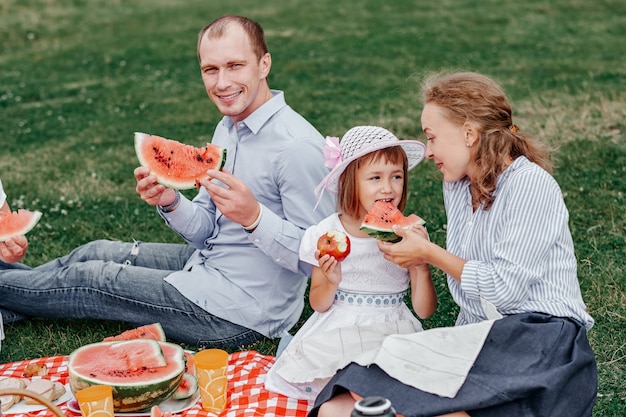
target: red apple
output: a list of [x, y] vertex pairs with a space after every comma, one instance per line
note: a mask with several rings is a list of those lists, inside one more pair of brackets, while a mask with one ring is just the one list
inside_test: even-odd
[[331, 229], [318, 238], [317, 247], [320, 252], [320, 257], [321, 257], [327, 254], [335, 258], [339, 263], [346, 258], [350, 252], [350, 240], [346, 233], [335, 229]]

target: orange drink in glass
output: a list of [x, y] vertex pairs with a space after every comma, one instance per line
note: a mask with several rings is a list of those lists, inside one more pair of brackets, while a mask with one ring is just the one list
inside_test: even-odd
[[218, 414], [225, 408], [227, 400], [227, 391], [228, 353], [220, 349], [207, 349], [199, 352], [194, 355], [194, 359], [197, 378], [200, 392], [203, 410]]
[[85, 388], [76, 392], [76, 397], [83, 417], [113, 417], [114, 415], [113, 399], [112, 394], [112, 387], [105, 385], [98, 385]]

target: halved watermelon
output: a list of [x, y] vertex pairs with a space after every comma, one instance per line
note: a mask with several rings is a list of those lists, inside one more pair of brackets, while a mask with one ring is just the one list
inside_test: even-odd
[[400, 227], [410, 227], [417, 224], [418, 225], [425, 224], [425, 221], [415, 214], [411, 214], [405, 217], [401, 211], [391, 202], [377, 201], [365, 217], [361, 225], [360, 229], [376, 239], [395, 243], [402, 239], [393, 232], [393, 226], [396, 225]]
[[7, 212], [0, 215], [0, 242], [3, 242], [13, 237], [23, 235], [29, 232], [37, 223], [41, 217], [42, 213], [38, 211], [31, 211], [23, 209], [20, 209], [15, 212]]
[[92, 343], [79, 348], [71, 353], [68, 360], [68, 370], [70, 387], [74, 393], [80, 389], [95, 385], [112, 385], [114, 408], [116, 412], [130, 412], [146, 410], [170, 397], [177, 390], [185, 371], [184, 349], [176, 344], [145, 339], [137, 339], [126, 341]]
[[157, 177], [158, 182], [166, 186], [177, 189], [190, 189], [198, 186], [199, 181], [208, 177], [206, 173], [208, 169], [222, 170], [226, 160], [226, 149], [209, 143], [203, 147], [199, 148], [161, 137], [144, 133], [135, 132], [135, 150], [141, 165], [149, 168], [151, 173]]
[[144, 339], [150, 339], [165, 342], [166, 338], [164, 331], [160, 323], [154, 323], [127, 330], [117, 335], [104, 338], [103, 341], [119, 341], [123, 340]]

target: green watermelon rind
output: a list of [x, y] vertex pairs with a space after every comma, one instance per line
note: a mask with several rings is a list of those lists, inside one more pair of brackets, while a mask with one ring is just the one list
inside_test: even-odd
[[382, 241], [394, 243], [398, 242], [402, 239], [391, 230], [384, 230], [378, 229], [368, 226], [361, 226], [360, 229], [372, 237]]
[[[366, 233], [370, 236], [379, 240], [387, 242], [395, 243], [399, 242], [402, 238], [395, 234], [391, 228], [381, 228], [371, 225], [362, 224], [360, 229]], [[409, 225], [401, 226], [404, 228], [408, 228], [414, 225], [421, 225], [426, 224], [424, 220], [418, 217], [419, 219]], [[404, 218], [407, 219], [408, 217]]]
[[6, 241], [14, 237], [24, 235], [32, 230], [41, 218], [42, 213], [38, 211], [32, 211], [21, 209], [20, 208], [17, 212], [13, 212], [0, 215], [1, 220], [4, 216], [26, 215], [30, 215], [32, 216], [28, 223], [22, 227], [18, 229], [14, 228], [11, 230], [8, 229], [9, 225], [5, 225], [0, 221], [0, 228], [4, 228], [0, 232], [0, 242]]
[[[157, 177], [157, 182], [167, 187], [180, 190], [191, 189], [198, 187], [195, 180], [179, 181], [159, 175]], [[149, 163], [143, 157], [143, 153], [141, 147], [142, 142], [146, 136], [150, 138], [150, 134], [135, 131], [134, 140], [135, 151], [141, 166], [149, 166]], [[215, 169], [221, 170], [225, 167], [227, 152], [226, 148], [222, 148], [221, 157], [220, 161]]]
[[[87, 345], [77, 349], [70, 354], [68, 361], [68, 370], [70, 387], [74, 393], [81, 389], [96, 385], [112, 385], [113, 391], [114, 411], [119, 412], [135, 412], [147, 410], [169, 398], [177, 389], [185, 373], [185, 363], [184, 350], [180, 346], [166, 342], [157, 342], [163, 350], [167, 350], [168, 367], [171, 360], [178, 366], [169, 374], [153, 381], [139, 381], [122, 384], [118, 383], [113, 384], [109, 381], [90, 375], [84, 375], [76, 371], [73, 366], [73, 360], [82, 352], [94, 345], [110, 345], [116, 343], [127, 343], [133, 341], [113, 342], [100, 342]], [[172, 353], [168, 354], [171, 349]]]

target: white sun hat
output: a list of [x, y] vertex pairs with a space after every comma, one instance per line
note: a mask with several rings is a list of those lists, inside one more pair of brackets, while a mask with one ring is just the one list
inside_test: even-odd
[[315, 194], [321, 199], [324, 190], [334, 193], [338, 193], [338, 181], [340, 176], [351, 162], [371, 152], [395, 146], [401, 146], [407, 155], [408, 163], [408, 169], [411, 170], [423, 160], [426, 147], [422, 142], [415, 140], [400, 140], [391, 132], [381, 127], [373, 126], [358, 126], [352, 128], [345, 133], [340, 142], [335, 137], [326, 137], [326, 144], [324, 150], [326, 166], [332, 170], [315, 189]]

